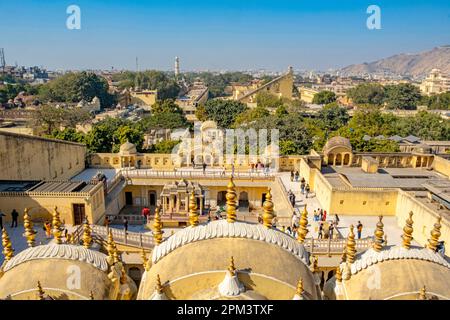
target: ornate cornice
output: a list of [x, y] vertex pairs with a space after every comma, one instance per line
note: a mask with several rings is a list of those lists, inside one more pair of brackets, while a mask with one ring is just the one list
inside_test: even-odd
[[242, 238], [262, 241], [276, 245], [290, 252], [307, 265], [308, 265], [308, 254], [303, 245], [290, 236], [278, 230], [265, 228], [262, 224], [253, 224], [237, 221], [233, 223], [229, 223], [225, 220], [214, 221], [194, 227], [191, 226], [177, 232], [159, 245], [155, 246], [152, 256], [152, 262], [155, 263], [168, 254], [178, 248], [193, 242], [218, 238]]
[[6, 272], [15, 267], [30, 260], [53, 259], [61, 259], [78, 261], [87, 263], [105, 272], [108, 270], [108, 266], [106, 258], [107, 256], [102, 253], [79, 246], [63, 244], [55, 244], [51, 244], [38, 246], [29, 248], [19, 253], [4, 265], [3, 271]]

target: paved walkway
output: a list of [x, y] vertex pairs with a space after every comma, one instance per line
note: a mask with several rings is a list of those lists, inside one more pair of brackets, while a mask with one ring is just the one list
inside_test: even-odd
[[[300, 186], [300, 182], [290, 181], [290, 172], [283, 172], [278, 174], [287, 191], [292, 190], [296, 196], [296, 201], [295, 208], [301, 212], [305, 204], [307, 205], [309, 226], [308, 227], [310, 232], [307, 237], [317, 237], [318, 228], [317, 223], [313, 221], [313, 212], [319, 208], [322, 208], [314, 193], [310, 193], [308, 198], [301, 194]], [[347, 237], [349, 230], [349, 226], [353, 224], [355, 227], [354, 233], [356, 234], [356, 226], [360, 220], [363, 225], [362, 238], [370, 237], [373, 236], [376, 225], [378, 221], [378, 216], [341, 215], [339, 215], [340, 222], [337, 228], [338, 232], [345, 238]], [[388, 216], [383, 217], [384, 231], [387, 236], [388, 244], [401, 244], [402, 241], [401, 236], [403, 232], [401, 227], [398, 225], [396, 216]], [[335, 215], [327, 216], [327, 220], [331, 222], [335, 219]], [[413, 244], [418, 245], [418, 243], [413, 241]]]

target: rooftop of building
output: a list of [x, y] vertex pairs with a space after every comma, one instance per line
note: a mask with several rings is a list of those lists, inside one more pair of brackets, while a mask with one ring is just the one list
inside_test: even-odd
[[96, 184], [89, 183], [82, 181], [16, 181], [4, 180], [0, 182], [0, 192], [42, 192], [49, 193], [72, 192], [89, 192], [95, 188]]
[[346, 167], [331, 166], [327, 167], [323, 167], [321, 171], [324, 176], [333, 187], [340, 188], [399, 188], [407, 190], [425, 189], [424, 184], [433, 181], [445, 181], [446, 179], [440, 174], [434, 171], [417, 168], [379, 168], [376, 173], [368, 173], [363, 171], [361, 167]]

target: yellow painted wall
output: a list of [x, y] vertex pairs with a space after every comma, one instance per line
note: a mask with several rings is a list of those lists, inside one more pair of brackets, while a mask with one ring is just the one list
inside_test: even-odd
[[85, 213], [90, 222], [96, 223], [101, 218], [105, 211], [105, 205], [103, 189], [100, 182], [98, 186], [94, 189], [91, 195], [83, 193], [30, 193], [0, 192], [0, 208], [6, 215], [4, 221], [11, 222], [11, 210], [16, 209], [19, 213], [19, 222], [23, 222], [23, 213], [25, 208], [28, 208], [33, 221], [41, 221], [50, 220], [53, 212], [54, 206], [57, 206], [61, 220], [67, 224], [72, 225], [74, 224], [73, 204], [85, 204]]
[[369, 189], [354, 190], [342, 191], [333, 190], [330, 203], [329, 213], [343, 215], [372, 215], [376, 216], [380, 215], [387, 216], [395, 216], [398, 191], [394, 189], [390, 190], [376, 189], [378, 190]]
[[444, 158], [438, 156], [434, 156], [433, 166], [434, 170], [435, 170], [447, 176], [448, 177], [450, 177], [450, 161]]
[[0, 132], [0, 161], [2, 168], [0, 172], [0, 180], [62, 180], [69, 179], [83, 170], [85, 166], [85, 161], [86, 147], [83, 145], [69, 142], [26, 135], [4, 132]]
[[[438, 217], [438, 213], [410, 195], [407, 192], [401, 191], [398, 194], [396, 213], [399, 227], [403, 227], [407, 218], [409, 217], [409, 212], [412, 211], [414, 224], [413, 225], [414, 230], [413, 235], [414, 239], [422, 245], [425, 245], [430, 237], [430, 232]], [[445, 241], [445, 246], [447, 254], [450, 249], [450, 224], [447, 218], [443, 217], [441, 221], [441, 240]]]

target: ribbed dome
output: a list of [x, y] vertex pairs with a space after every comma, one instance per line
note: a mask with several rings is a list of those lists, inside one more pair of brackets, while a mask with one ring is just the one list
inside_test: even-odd
[[323, 149], [324, 154], [327, 154], [334, 149], [339, 147], [341, 148], [348, 149], [348, 151], [352, 151], [352, 147], [350, 143], [349, 139], [340, 136], [336, 136], [328, 140]]
[[136, 146], [128, 141], [126, 142], [120, 146], [120, 153], [123, 154], [136, 154], [137, 152]]
[[238, 280], [246, 289], [235, 298], [244, 299], [290, 299], [294, 296], [299, 278], [303, 279], [305, 294], [309, 299], [320, 299], [320, 292], [315, 283], [314, 276], [307, 265], [308, 259], [308, 254], [304, 247], [295, 239], [279, 230], [266, 228], [262, 225], [239, 222], [229, 223], [225, 219], [194, 227], [188, 227], [174, 234], [154, 249], [152, 258], [153, 264], [149, 271], [145, 272], [139, 290], [138, 299], [148, 300], [155, 291], [156, 279], [159, 274], [169, 299], [223, 299], [228, 297], [223, 295], [219, 287], [226, 277], [227, 268], [229, 264], [230, 256], [234, 258]]

